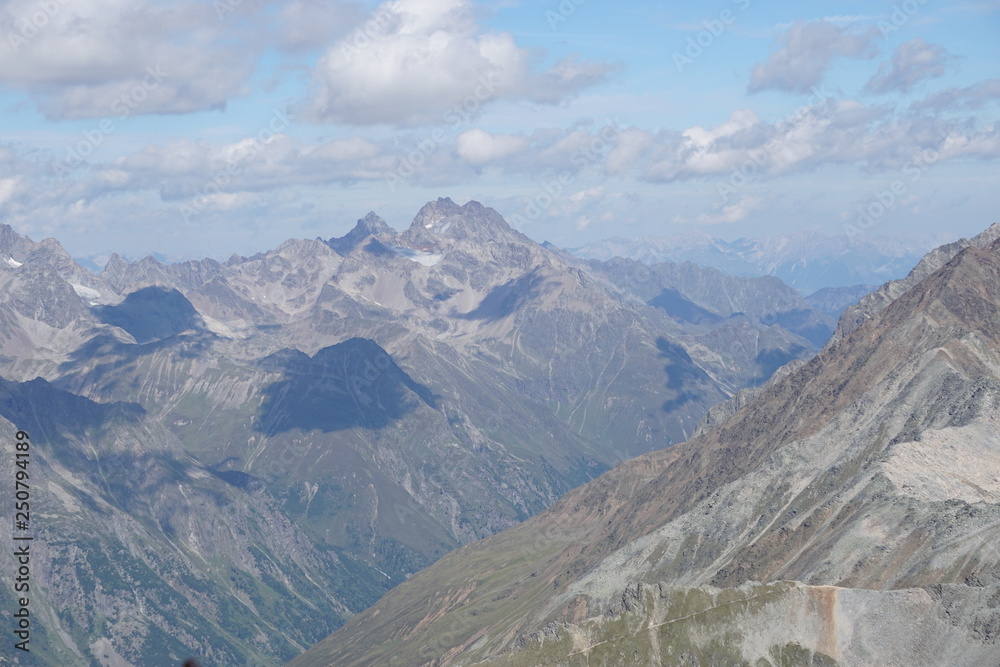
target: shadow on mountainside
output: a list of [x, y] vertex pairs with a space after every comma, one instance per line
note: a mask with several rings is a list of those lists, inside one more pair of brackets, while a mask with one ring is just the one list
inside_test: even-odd
[[689, 390], [712, 381], [707, 374], [697, 366], [682, 346], [671, 342], [661, 336], [656, 342], [659, 353], [659, 358], [667, 360], [664, 369], [668, 377], [666, 386], [674, 396], [663, 403], [662, 408], [664, 412], [671, 412], [699, 397]]
[[665, 311], [667, 315], [676, 320], [697, 325], [718, 323], [724, 319], [684, 297], [677, 289], [665, 288], [657, 296], [647, 302], [649, 306], [659, 308]]
[[416, 409], [422, 403], [437, 410], [436, 398], [428, 388], [416, 382], [393, 362], [388, 353], [370, 339], [353, 338], [342, 343], [321, 349], [312, 357], [296, 350], [282, 350], [258, 362], [258, 367], [271, 372], [281, 372], [284, 377], [264, 389], [264, 397], [255, 426], [256, 431], [272, 435], [293, 430], [330, 432], [359, 427], [374, 429], [383, 428]]
[[190, 330], [203, 330], [204, 326], [198, 312], [187, 298], [176, 289], [154, 286], [150, 286], [131, 292], [119, 305], [99, 305], [91, 308], [92, 313], [103, 323], [119, 327], [131, 334], [139, 344], [146, 343], [166, 338]]
[[538, 293], [539, 288], [543, 285], [545, 279], [533, 272], [519, 278], [513, 279], [502, 285], [498, 285], [490, 290], [475, 309], [467, 313], [456, 313], [455, 316], [467, 320], [478, 320], [490, 322], [500, 320], [514, 312], [519, 305], [529, 300]]

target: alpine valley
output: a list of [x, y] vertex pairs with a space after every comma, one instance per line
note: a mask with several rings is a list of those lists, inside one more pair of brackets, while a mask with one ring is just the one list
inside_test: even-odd
[[[402, 233], [371, 213], [340, 239], [292, 240], [258, 256], [171, 264], [113, 256], [98, 276], [81, 267], [52, 239], [36, 242], [0, 225], [0, 431], [8, 449], [18, 429], [30, 435], [32, 653], [0, 661], [38, 665], [168, 665], [194, 655], [206, 665], [278, 665], [295, 658], [345, 623], [351, 623], [296, 664], [460, 664], [494, 657], [535, 665], [539, 655], [589, 655], [628, 628], [772, 591], [781, 604], [814, 599], [820, 580], [898, 589], [960, 581], [925, 604], [928, 614], [954, 599], [954, 621], [991, 636], [989, 552], [968, 538], [942, 546], [953, 514], [965, 531], [983, 526], [996, 481], [975, 476], [975, 490], [947, 477], [923, 480], [918, 463], [953, 426], [968, 434], [951, 466], [971, 461], [978, 431], [990, 428], [992, 340], [986, 319], [932, 327], [891, 305], [843, 342], [777, 384], [765, 385], [779, 367], [811, 359], [835, 332], [838, 306], [812, 305], [776, 277], [736, 278], [689, 264], [583, 260], [520, 234], [490, 208], [440, 199], [425, 205]], [[847, 484], [843, 501], [853, 508], [873, 497], [888, 508], [869, 525], [838, 519], [861, 563], [852, 575], [824, 562], [838, 535], [828, 525], [841, 509], [830, 496]], [[760, 393], [758, 400], [707, 436], [709, 409], [745, 391]], [[876, 533], [921, 525], [908, 552], [881, 554]], [[901, 327], [888, 352], [877, 346], [876, 326]], [[921, 604], [930, 593], [907, 593], [884, 604]], [[864, 398], [876, 382], [893, 382], [884, 399]], [[0, 606], [14, 608], [13, 587], [3, 581]], [[4, 578], [16, 567], [7, 548], [0, 557]], [[987, 304], [993, 285], [984, 281], [974, 297]], [[782, 518], [763, 526], [755, 516], [773, 511]], [[989, 267], [990, 250], [977, 250], [976, 261]], [[840, 378], [846, 364], [856, 364], [853, 381]], [[754, 584], [778, 576], [802, 583]], [[965, 283], [938, 280], [957, 294]], [[880, 564], [898, 558], [890, 574]]]
[[906, 278], [885, 285], [845, 313], [835, 335], [812, 360], [788, 364], [765, 385], [748, 389], [716, 408], [691, 440], [635, 457], [562, 497], [545, 511], [515, 527], [452, 552], [402, 584], [288, 667], [428, 665], [473, 667], [722, 665], [783, 666], [942, 665], [970, 667], [1000, 665], [1000, 227], [998, 223], [976, 238], [945, 246], [928, 254]]

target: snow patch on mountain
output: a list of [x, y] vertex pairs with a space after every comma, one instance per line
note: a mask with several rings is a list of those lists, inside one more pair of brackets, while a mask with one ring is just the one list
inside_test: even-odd
[[387, 244], [387, 247], [395, 254], [428, 267], [437, 265], [443, 259], [443, 254], [416, 250]]
[[101, 294], [98, 290], [75, 283], [70, 283], [77, 295], [83, 298], [93, 300], [100, 299]]

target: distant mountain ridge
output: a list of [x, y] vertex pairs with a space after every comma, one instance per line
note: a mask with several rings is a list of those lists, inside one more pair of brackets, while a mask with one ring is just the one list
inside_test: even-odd
[[584, 259], [608, 260], [615, 256], [653, 264], [665, 261], [677, 263], [689, 261], [701, 266], [715, 268], [728, 274], [740, 276], [776, 276], [805, 295], [809, 295], [823, 288], [863, 285], [876, 285], [904, 276], [929, 251], [951, 239], [942, 234], [914, 235], [906, 238], [865, 235], [859, 237], [829, 236], [817, 232], [802, 231], [793, 234], [725, 241], [696, 230], [676, 236], [633, 239], [614, 238], [587, 244], [569, 251]]

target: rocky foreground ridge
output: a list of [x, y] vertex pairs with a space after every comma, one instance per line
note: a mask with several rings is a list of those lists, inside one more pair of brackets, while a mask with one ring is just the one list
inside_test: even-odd
[[687, 442], [633, 459], [570, 493], [526, 523], [451, 553], [403, 584], [304, 655], [289, 663], [289, 667], [374, 665], [493, 666], [583, 665], [1000, 665], [1000, 241], [988, 240], [997, 227], [948, 256], [907, 284], [887, 287], [872, 307], [815, 358], [763, 388], [719, 424]]

